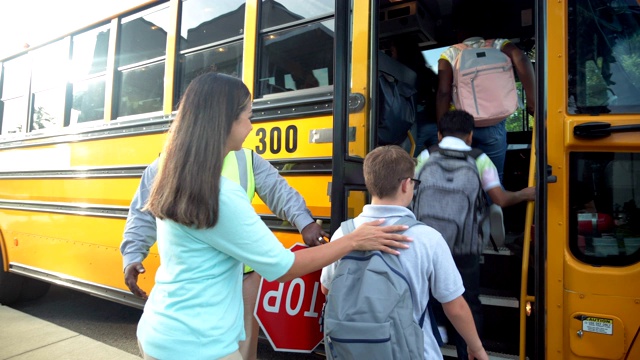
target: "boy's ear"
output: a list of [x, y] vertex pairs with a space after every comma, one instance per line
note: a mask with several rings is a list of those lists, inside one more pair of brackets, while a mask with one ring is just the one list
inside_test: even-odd
[[473, 137], [473, 131], [471, 131], [464, 140], [467, 145], [471, 146]]
[[409, 189], [408, 187], [411, 180], [404, 179], [403, 181], [402, 179], [400, 186], [402, 190], [402, 193], [405, 193], [410, 190]]

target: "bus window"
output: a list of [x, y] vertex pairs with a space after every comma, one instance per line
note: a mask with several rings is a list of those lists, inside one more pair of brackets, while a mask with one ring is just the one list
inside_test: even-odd
[[267, 29], [289, 23], [307, 19], [311, 19], [332, 14], [335, 12], [335, 1], [331, 0], [319, 0], [313, 1], [313, 4], [297, 0], [280, 0], [276, 1], [270, 0], [263, 0], [261, 4], [261, 12], [260, 16], [262, 29]]
[[68, 38], [59, 41], [33, 51], [30, 53], [33, 63], [32, 81], [31, 85], [32, 89], [32, 113], [31, 118], [30, 131], [36, 131], [42, 129], [56, 127], [61, 127], [64, 123], [65, 96], [66, 92], [68, 62], [69, 52], [69, 43]]
[[124, 19], [120, 36], [118, 70], [120, 77], [120, 85], [119, 104], [117, 112], [117, 117], [160, 111], [162, 110], [162, 100], [164, 85], [164, 65], [166, 50], [167, 33], [165, 29], [170, 22], [170, 12], [166, 4]]
[[582, 1], [571, 0], [569, 4], [569, 48], [573, 50], [569, 52], [568, 86], [569, 94], [568, 111], [573, 114], [597, 114], [604, 113], [627, 114], [640, 112], [640, 63], [637, 58], [640, 51], [640, 19], [638, 15], [639, 5], [635, 2], [609, 1], [602, 0]]
[[180, 50], [182, 51], [230, 39], [244, 34], [245, 0], [184, 0], [182, 4], [182, 12], [180, 36]]
[[[313, 13], [301, 2], [286, 2], [291, 7], [277, 6], [271, 1], [266, 0], [261, 3], [261, 41], [258, 54], [259, 64], [257, 74], [256, 99], [269, 94], [333, 85], [333, 58], [334, 20], [326, 18], [332, 15], [333, 6], [329, 4], [325, 6], [315, 7]], [[304, 22], [306, 18], [319, 15], [324, 12], [323, 21]], [[288, 26], [278, 26], [274, 31], [264, 31], [264, 29], [288, 23]]]
[[242, 38], [244, 32], [245, 0], [229, 0], [225, 1], [209, 0], [183, 0], [182, 17], [179, 44], [181, 51], [179, 58], [179, 87], [174, 102], [174, 109], [177, 108], [178, 100], [192, 79], [203, 72], [214, 71], [238, 77], [242, 75], [242, 60], [243, 42], [238, 40]]
[[587, 263], [595, 265], [625, 266], [640, 261], [640, 153], [572, 153], [570, 159], [571, 163], [570, 182], [570, 219], [572, 220], [570, 242], [572, 253], [579, 259]]
[[121, 71], [121, 86], [122, 86], [118, 111], [118, 117], [152, 112], [161, 111], [162, 107], [163, 84], [164, 70], [164, 62], [161, 62], [131, 69]]
[[25, 132], [25, 126], [28, 113], [28, 88], [30, 72], [28, 57], [24, 55], [17, 58], [7, 61], [3, 63], [3, 81], [2, 94], [3, 112], [1, 118], [1, 135]]
[[180, 74], [181, 78], [179, 95], [181, 96], [192, 79], [201, 74], [208, 71], [213, 71], [226, 74], [237, 77], [241, 77], [242, 57], [243, 45], [242, 41], [236, 42], [196, 52], [189, 53], [181, 56], [180, 63]]
[[71, 64], [72, 100], [70, 120], [70, 125], [104, 119], [105, 85], [105, 80], [107, 64], [107, 56], [110, 31], [108, 25], [73, 36], [72, 41], [72, 60]]

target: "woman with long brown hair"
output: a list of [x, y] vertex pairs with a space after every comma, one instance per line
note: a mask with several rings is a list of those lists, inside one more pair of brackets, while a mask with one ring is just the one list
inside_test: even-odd
[[146, 304], [137, 332], [143, 357], [150, 359], [241, 359], [237, 342], [244, 339], [242, 293], [242, 263], [248, 264], [267, 280], [287, 281], [322, 268], [354, 250], [378, 250], [398, 254], [390, 247], [405, 248], [408, 238], [393, 232], [405, 230], [406, 226], [380, 226], [378, 221], [363, 225], [340, 241], [292, 253], [284, 248], [255, 212], [241, 186], [221, 176], [223, 159], [231, 151], [239, 150], [251, 129], [251, 96], [247, 88], [239, 79], [222, 74], [208, 73], [195, 78], [187, 88], [165, 145], [162, 163], [152, 188], [147, 208], [157, 219], [158, 245], [161, 262], [156, 274], [155, 285]]

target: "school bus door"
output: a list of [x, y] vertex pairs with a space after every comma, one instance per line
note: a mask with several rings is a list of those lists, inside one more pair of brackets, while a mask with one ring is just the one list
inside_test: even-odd
[[362, 170], [363, 158], [370, 148], [370, 123], [372, 91], [370, 87], [371, 41], [371, 8], [376, 5], [366, 0], [355, 0], [353, 1], [337, 1], [335, 13], [335, 52], [333, 114], [333, 136], [331, 200], [331, 232], [335, 231], [345, 219], [354, 217], [360, 213], [367, 199]]

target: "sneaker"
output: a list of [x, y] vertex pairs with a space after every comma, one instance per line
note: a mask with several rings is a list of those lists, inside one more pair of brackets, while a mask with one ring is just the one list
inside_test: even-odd
[[503, 215], [502, 208], [496, 204], [492, 204], [489, 209], [490, 225], [490, 233], [493, 240], [498, 248], [501, 248], [505, 246], [505, 233]]

